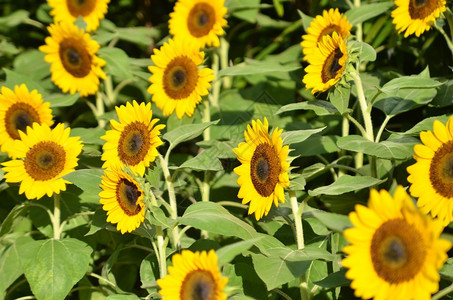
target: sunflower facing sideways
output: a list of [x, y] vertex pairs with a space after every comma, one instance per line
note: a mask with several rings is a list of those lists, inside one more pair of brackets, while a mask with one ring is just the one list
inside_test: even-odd
[[328, 11], [324, 10], [322, 15], [317, 15], [310, 24], [310, 26], [307, 30], [307, 34], [302, 36], [303, 41], [299, 44], [303, 47], [304, 60], [308, 54], [309, 55], [318, 47], [318, 43], [322, 41], [323, 36], [328, 35], [332, 36], [332, 32], [337, 32], [345, 41], [350, 34], [350, 30], [352, 26], [344, 15], [339, 12], [337, 8], [333, 10], [333, 8]]
[[394, 23], [399, 34], [405, 30], [404, 37], [408, 37], [409, 35], [414, 34], [418, 37], [426, 31], [428, 31], [442, 12], [446, 11], [446, 0], [395, 0], [395, 4], [397, 7], [391, 14]]
[[342, 260], [342, 265], [349, 269], [345, 277], [352, 280], [351, 286], [355, 291], [355, 295], [364, 299], [374, 298], [375, 300], [398, 299], [430, 299], [430, 295], [437, 291], [440, 278], [438, 271], [448, 258], [447, 252], [451, 247], [451, 243], [447, 240], [439, 238], [443, 228], [442, 224], [419, 211], [415, 207], [411, 199], [402, 186], [398, 186], [393, 197], [385, 190], [379, 191], [371, 190], [368, 206], [356, 205], [355, 212], [349, 213], [349, 218], [354, 227], [344, 230], [344, 237], [351, 243], [342, 249], [348, 256]]
[[86, 24], [86, 28], [87, 32], [95, 31], [99, 25], [99, 20], [103, 19], [105, 14], [107, 13], [107, 6], [110, 0], [48, 0], [47, 2], [52, 9], [50, 13], [54, 18], [55, 23], [66, 21], [68, 21], [72, 23], [77, 20], [78, 17], [82, 17]]
[[198, 48], [188, 40], [181, 38], [177, 40], [170, 39], [168, 43], [164, 43], [160, 50], [155, 49], [151, 58], [155, 66], [149, 66], [149, 71], [153, 74], [150, 78], [151, 85], [148, 89], [148, 93], [152, 94], [152, 100], [162, 111], [166, 117], [176, 111], [177, 118], [181, 119], [186, 114], [189, 118], [193, 115], [196, 105], [201, 102], [203, 96], [207, 95], [210, 87], [210, 83], [214, 78], [213, 71], [208, 68], [199, 68], [204, 58], [204, 52], [200, 52]]
[[313, 49], [312, 53], [306, 56], [306, 59], [310, 64], [305, 68], [306, 74], [303, 79], [303, 83], [305, 83], [307, 89], [312, 89], [311, 93], [321, 92], [325, 91], [336, 84], [342, 76], [345, 69], [346, 63], [348, 57], [346, 45], [342, 37], [335, 32], [333, 32], [332, 37], [328, 35], [324, 35], [321, 42], [318, 44], [318, 48]]
[[248, 214], [255, 213], [256, 220], [260, 219], [270, 211], [273, 202], [277, 208], [279, 202], [285, 203], [284, 188], [289, 186], [289, 177], [288, 170], [290, 165], [287, 161], [289, 149], [288, 145], [282, 146], [283, 142], [281, 136], [282, 131], [277, 128], [270, 135], [268, 132], [268, 121], [265, 117], [263, 122], [260, 120], [252, 121], [252, 126], [247, 125], [247, 129], [244, 133], [246, 141], [241, 143], [233, 150], [241, 164], [233, 170], [239, 177], [237, 182], [240, 186], [238, 197], [242, 199], [242, 204], [250, 203]]
[[45, 39], [46, 45], [40, 46], [38, 49], [46, 54], [45, 61], [51, 64], [50, 68], [52, 81], [64, 92], [68, 92], [72, 94], [79, 92], [82, 97], [96, 93], [99, 85], [99, 78], [105, 79], [107, 77], [101, 68], [107, 63], [95, 55], [100, 46], [95, 40], [91, 40], [89, 35], [72, 23], [66, 22], [62, 22], [57, 24], [52, 24], [47, 28], [51, 36]]
[[34, 123], [52, 125], [52, 111], [50, 108], [50, 103], [44, 102], [41, 95], [35, 90], [29, 91], [26, 85], [24, 84], [19, 86], [15, 86], [13, 91], [4, 86], [1, 88], [0, 99], [0, 143], [2, 152], [7, 152], [12, 159], [16, 158], [16, 153], [14, 149], [14, 145], [16, 140], [20, 139], [19, 131], [25, 132], [27, 127], [32, 125]]
[[421, 131], [420, 137], [423, 144], [414, 145], [414, 158], [417, 162], [407, 168], [409, 175], [407, 179], [411, 184], [409, 191], [413, 197], [418, 197], [417, 206], [425, 213], [430, 213], [433, 217], [437, 217], [445, 226], [453, 221], [453, 117], [450, 117], [446, 126], [436, 119], [433, 124], [433, 131]]
[[157, 147], [163, 144], [162, 140], [159, 138], [160, 132], [166, 125], [161, 124], [155, 125], [160, 119], [152, 119], [151, 103], [146, 104], [142, 103], [140, 105], [134, 100], [132, 105], [128, 102], [125, 106], [115, 107], [119, 121], [111, 120], [110, 123], [112, 129], [107, 131], [105, 135], [100, 137], [106, 141], [103, 147], [104, 152], [101, 158], [104, 162], [103, 167], [109, 169], [115, 166], [119, 167], [126, 164], [132, 171], [144, 176], [145, 170], [155, 159], [158, 155]]
[[168, 267], [168, 274], [162, 279], [156, 280], [160, 288], [159, 294], [165, 299], [179, 299], [183, 300], [188, 299], [219, 300], [226, 300], [227, 298], [223, 290], [228, 281], [228, 278], [221, 277], [217, 260], [217, 256], [214, 250], [198, 252], [193, 252], [189, 250], [184, 250], [179, 254], [174, 254], [172, 258], [172, 266]]
[[72, 183], [62, 178], [63, 177], [73, 171], [78, 164], [78, 156], [82, 150], [82, 143], [79, 137], [69, 137], [70, 133], [70, 128], [65, 129], [63, 124], [58, 124], [53, 130], [46, 124], [33, 123], [31, 127], [27, 127], [26, 133], [19, 131], [21, 139], [16, 141], [15, 148], [17, 159], [12, 160], [2, 163], [5, 178], [8, 183], [20, 183], [19, 194], [24, 194], [29, 199], [39, 199], [45, 195], [50, 196], [66, 190], [66, 184]]
[[190, 42], [195, 44], [198, 48], [202, 49], [209, 46], [219, 47], [220, 44], [218, 36], [225, 34], [222, 28], [228, 22], [224, 19], [227, 9], [224, 5], [224, 0], [178, 0], [174, 7], [174, 12], [170, 13], [169, 28], [170, 32], [174, 37], [174, 39], [187, 38]]
[[123, 234], [126, 232], [131, 232], [140, 226], [140, 224], [144, 221], [145, 211], [145, 205], [143, 202], [143, 191], [135, 180], [131, 176], [126, 173], [119, 167], [116, 166], [109, 170], [105, 170], [100, 186], [102, 190], [99, 194], [100, 198], [100, 202], [107, 213], [107, 221], [117, 225], [117, 230]]

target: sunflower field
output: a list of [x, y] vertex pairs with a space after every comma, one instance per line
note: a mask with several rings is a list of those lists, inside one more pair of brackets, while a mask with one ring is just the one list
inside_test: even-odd
[[319, 300], [350, 299], [453, 299], [453, 2], [444, 0], [87, 0], [3, 0], [0, 12], [0, 299], [216, 300], [283, 299]]

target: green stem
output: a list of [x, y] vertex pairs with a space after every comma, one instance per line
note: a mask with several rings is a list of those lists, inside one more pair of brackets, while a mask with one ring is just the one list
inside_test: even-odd
[[382, 122], [381, 127], [380, 127], [375, 139], [375, 141], [377, 144], [380, 140], [382, 134], [385, 128], [389, 121], [393, 116], [386, 116], [385, 120]]
[[357, 91], [358, 98], [364, 121], [366, 134], [364, 137], [371, 141], [374, 141], [373, 132], [373, 128], [371, 116], [371, 107], [372, 106], [368, 107], [364, 93], [362, 82], [360, 77], [358, 73], [356, 72], [351, 72], [350, 74], [352, 77], [354, 81]]
[[98, 92], [97, 91], [96, 98], [96, 107], [95, 114], [96, 118], [98, 121], [98, 126], [101, 128], [105, 128], [106, 122], [107, 121], [100, 118], [105, 112], [104, 102], [103, 100], [102, 93]]
[[213, 71], [213, 73], [215, 77], [212, 87], [212, 92], [209, 96], [209, 99], [213, 107], [218, 108], [219, 106], [219, 99], [221, 84], [221, 80], [218, 80], [217, 75], [218, 77], [219, 66], [219, 62], [220, 60], [219, 55], [217, 51], [214, 51], [212, 57], [212, 63], [211, 67]]
[[436, 23], [434, 23], [434, 27], [439, 31], [444, 38], [450, 51], [452, 54], [453, 56], [453, 45], [452, 41], [448, 36], [441, 26], [440, 26]]
[[156, 226], [157, 244], [159, 259], [160, 278], [164, 278], [167, 274], [166, 257], [166, 247], [164, 241], [163, 235], [163, 231], [161, 226]]
[[61, 225], [60, 221], [61, 215], [60, 206], [60, 202], [61, 198], [59, 194], [54, 193], [54, 210], [52, 218], [52, 222], [54, 237], [55, 240], [59, 240], [61, 235]]
[[[229, 50], [229, 43], [224, 37], [220, 37], [220, 61], [221, 69], [224, 69], [228, 67], [228, 62], [229, 58], [228, 54]], [[230, 76], [225, 76], [222, 83], [224, 88], [229, 89], [231, 88], [232, 84], [232, 77]]]
[[440, 299], [445, 296], [453, 292], [453, 282], [452, 284], [440, 291], [434, 295], [432, 296], [431, 300], [436, 300]]
[[[358, 23], [357, 25], [356, 23], [356, 40], [361, 42], [363, 38], [362, 23]], [[361, 3], [361, 1], [359, 0], [354, 0], [354, 7], [356, 8], [360, 7]]]
[[[113, 89], [112, 78], [110, 75], [108, 75], [104, 83], [105, 83], [106, 103], [107, 107], [111, 108], [114, 106], [116, 99], [116, 94]], [[125, 82], [128, 80], [126, 80], [119, 84], [119, 86]]]

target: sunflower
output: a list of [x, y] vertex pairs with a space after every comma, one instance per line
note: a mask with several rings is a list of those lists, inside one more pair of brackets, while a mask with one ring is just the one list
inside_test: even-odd
[[414, 146], [414, 158], [417, 162], [407, 168], [409, 175], [407, 180], [412, 184], [409, 190], [411, 195], [418, 198], [417, 205], [423, 212], [428, 213], [439, 219], [446, 225], [453, 221], [453, 122], [453, 117], [450, 117], [446, 126], [436, 119], [433, 125], [433, 132], [429, 131], [421, 131], [420, 136], [422, 143]]
[[199, 48], [201, 49], [207, 46], [219, 47], [220, 44], [218, 36], [225, 34], [222, 28], [228, 22], [224, 19], [227, 9], [224, 5], [224, 0], [179, 0], [174, 7], [174, 12], [170, 13], [169, 28], [171, 34], [177, 39], [184, 37], [187, 38]]
[[190, 118], [193, 114], [196, 106], [202, 100], [201, 96], [207, 95], [210, 87], [210, 83], [214, 78], [213, 71], [208, 68], [198, 69], [204, 58], [204, 52], [200, 52], [190, 41], [182, 38], [174, 41], [170, 39], [168, 43], [164, 43], [160, 50], [155, 49], [151, 58], [155, 65], [148, 68], [153, 75], [150, 78], [151, 85], [148, 89], [148, 93], [153, 95], [152, 100], [163, 112], [165, 116], [171, 115], [176, 109], [176, 115], [180, 120], [186, 113]]
[[146, 104], [142, 103], [140, 105], [134, 100], [132, 105], [128, 102], [125, 107], [124, 105], [115, 108], [118, 115], [119, 122], [111, 119], [110, 124], [112, 129], [107, 131], [105, 135], [100, 137], [106, 141], [103, 147], [104, 152], [101, 158], [104, 161], [103, 168], [110, 168], [113, 166], [120, 166], [123, 164], [129, 166], [133, 171], [143, 175], [145, 172], [145, 168], [149, 166], [155, 159], [158, 155], [157, 147], [163, 144], [162, 140], [159, 137], [160, 131], [166, 126], [162, 124], [156, 125], [159, 119], [152, 119], [151, 103]]
[[307, 34], [302, 36], [303, 41], [299, 44], [303, 47], [303, 53], [305, 56], [309, 55], [318, 47], [318, 43], [322, 41], [323, 36], [328, 35], [332, 36], [332, 32], [337, 32], [343, 39], [343, 40], [347, 39], [350, 34], [350, 30], [352, 26], [344, 15], [339, 12], [337, 8], [332, 10], [332, 8], [328, 11], [324, 10], [322, 15], [318, 15], [310, 24], [310, 26], [307, 30]]
[[50, 197], [54, 193], [58, 194], [62, 191], [66, 191], [66, 184], [72, 183], [62, 178], [62, 177], [73, 171], [78, 164], [78, 160], [77, 156], [81, 153], [82, 147], [82, 143], [78, 137], [69, 137], [70, 133], [70, 128], [65, 129], [63, 124], [58, 124], [53, 130], [45, 123], [41, 124], [35, 123], [31, 126], [27, 126], [26, 133], [19, 131], [20, 139], [16, 141], [14, 151], [18, 159], [16, 159], [2, 163], [6, 181], [10, 183], [16, 183], [20, 182], [19, 195], [25, 192], [25, 196], [29, 199], [39, 199], [46, 194]]
[[289, 186], [289, 179], [288, 170], [290, 165], [287, 161], [289, 149], [288, 145], [282, 146], [283, 142], [281, 136], [282, 131], [277, 128], [273, 131], [271, 135], [268, 132], [268, 120], [264, 117], [264, 124], [260, 120], [252, 121], [252, 126], [248, 125], [247, 129], [244, 133], [246, 141], [241, 143], [233, 150], [242, 164], [233, 170], [240, 178], [236, 181], [240, 186], [238, 197], [242, 199], [242, 204], [250, 203], [248, 214], [255, 213], [256, 220], [260, 219], [270, 211], [273, 202], [278, 207], [279, 201], [284, 203], [284, 188]]
[[87, 32], [95, 31], [99, 25], [99, 20], [103, 19], [105, 14], [107, 13], [107, 4], [111, 1], [109, 0], [47, 0], [48, 4], [53, 9], [49, 12], [54, 18], [55, 23], [66, 21], [68, 21], [72, 23], [77, 20], [78, 17], [82, 17], [86, 24], [86, 28]]
[[161, 290], [158, 292], [166, 299], [180, 300], [193, 299], [205, 299], [226, 300], [227, 298], [223, 290], [228, 281], [228, 278], [221, 277], [217, 261], [217, 256], [214, 250], [198, 252], [193, 252], [189, 250], [184, 250], [179, 254], [173, 254], [172, 261], [173, 266], [168, 267], [169, 274], [162, 279], [156, 280]]
[[322, 41], [318, 44], [318, 48], [313, 49], [312, 53], [305, 58], [309, 61], [309, 65], [305, 68], [306, 74], [303, 79], [303, 83], [305, 83], [307, 89], [312, 89], [311, 93], [321, 92], [325, 91], [336, 84], [339, 81], [343, 74], [348, 56], [345, 43], [342, 37], [335, 32], [333, 32], [332, 37], [328, 35], [323, 36]]
[[107, 63], [95, 55], [100, 46], [95, 40], [91, 40], [89, 35], [71, 23], [67, 22], [63, 22], [58, 24], [52, 24], [47, 28], [52, 36], [45, 39], [46, 45], [40, 46], [39, 50], [47, 54], [44, 59], [51, 64], [52, 81], [66, 93], [69, 91], [72, 95], [79, 91], [82, 97], [96, 93], [99, 83], [99, 77], [104, 79], [107, 77], [101, 68]]
[[16, 155], [14, 148], [15, 141], [20, 139], [19, 131], [25, 132], [27, 127], [32, 125], [33, 123], [46, 124], [50, 126], [53, 124], [52, 117], [52, 111], [48, 102], [43, 102], [42, 96], [35, 90], [29, 91], [25, 84], [19, 86], [15, 86], [13, 91], [4, 86], [1, 88], [0, 99], [0, 143], [2, 152], [7, 152], [9, 156], [15, 159]]
[[440, 15], [440, 14], [446, 10], [446, 0], [395, 0], [395, 4], [397, 7], [391, 14], [398, 33], [405, 31], [404, 36], [405, 37], [415, 33], [418, 38], [423, 33], [431, 28], [435, 21]]
[[355, 295], [364, 299], [372, 298], [377, 299], [430, 299], [430, 295], [438, 290], [438, 283], [440, 279], [438, 272], [448, 257], [446, 252], [451, 248], [451, 242], [439, 238], [443, 228], [441, 223], [416, 210], [411, 199], [402, 186], [398, 186], [393, 197], [385, 190], [379, 191], [371, 190], [368, 206], [356, 205], [355, 212], [350, 212], [349, 217], [354, 227], [345, 230], [344, 235], [350, 244], [342, 249], [348, 256], [341, 262], [348, 270], [345, 277], [352, 280], [351, 286], [355, 291]]
[[109, 170], [105, 170], [102, 179], [101, 186], [102, 190], [99, 194], [100, 198], [100, 203], [103, 204], [103, 208], [107, 213], [107, 221], [117, 225], [117, 230], [123, 234], [126, 232], [131, 232], [140, 226], [140, 224], [144, 221], [145, 211], [145, 205], [143, 201], [143, 191], [135, 180], [128, 174], [123, 171], [120, 167], [115, 166]]

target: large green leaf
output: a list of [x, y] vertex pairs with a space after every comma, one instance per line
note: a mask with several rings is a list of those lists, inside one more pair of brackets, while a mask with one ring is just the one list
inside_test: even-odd
[[106, 47], [102, 47], [98, 52], [99, 57], [105, 60], [107, 64], [106, 66], [107, 72], [111, 75], [117, 76], [122, 79], [129, 79], [133, 78], [130, 68], [130, 61], [128, 55], [122, 50], [118, 48]]
[[298, 103], [293, 103], [283, 106], [278, 110], [276, 114], [280, 114], [286, 112], [298, 110], [311, 110], [316, 114], [319, 116], [328, 115], [333, 114], [337, 112], [337, 109], [330, 102], [321, 100], [312, 100], [310, 101], [306, 101]]
[[349, 9], [345, 14], [347, 18], [353, 26], [354, 25], [364, 22], [385, 12], [393, 6], [393, 2], [385, 2], [381, 3], [365, 4], [355, 8]]
[[418, 123], [413, 127], [405, 132], [404, 134], [409, 135], [418, 135], [422, 131], [426, 131], [428, 130], [433, 131], [433, 124], [435, 120], [438, 120], [444, 124], [446, 124], [450, 116], [448, 115], [442, 115], [440, 116], [430, 117], [423, 120]]
[[64, 299], [72, 288], [84, 275], [87, 272], [92, 250], [87, 244], [76, 239], [68, 238], [69, 239], [57, 240], [53, 239], [34, 241], [24, 244], [20, 247], [21, 263], [26, 277], [30, 287], [37, 299]]
[[217, 153], [215, 152], [216, 148], [210, 148], [203, 151], [193, 158], [185, 161], [179, 168], [186, 168], [199, 171], [218, 171], [223, 170], [222, 164], [220, 162], [217, 157]]
[[21, 9], [12, 12], [2, 17], [0, 17], [0, 26], [13, 27], [15, 27], [20, 24], [24, 22], [28, 19], [30, 12], [27, 10]]
[[105, 135], [105, 131], [101, 128], [72, 128], [71, 131], [71, 136], [79, 136], [83, 143], [84, 144], [90, 144], [101, 145], [105, 143], [105, 141], [100, 139], [101, 136]]
[[310, 212], [311, 215], [322, 223], [328, 228], [335, 231], [339, 232], [343, 232], [344, 230], [345, 229], [352, 226], [351, 222], [349, 220], [348, 216], [332, 213], [327, 212], [319, 210], [315, 210]]
[[332, 104], [333, 104], [340, 114], [345, 114], [348, 110], [349, 101], [351, 89], [349, 85], [348, 86], [340, 85], [336, 85], [334, 89], [329, 95], [329, 99]]
[[310, 196], [329, 195], [340, 195], [349, 192], [356, 191], [362, 189], [371, 187], [376, 185], [382, 182], [382, 180], [377, 179], [373, 177], [367, 176], [358, 176], [342, 175], [338, 180], [333, 183], [329, 185], [320, 187], [313, 190], [309, 190], [308, 192]]
[[300, 130], [288, 131], [282, 133], [282, 137], [285, 144], [289, 144], [289, 145], [303, 142], [304, 141], [311, 136], [324, 130], [327, 127], [323, 127], [321, 128], [304, 130]]
[[35, 89], [42, 95], [43, 95], [45, 100], [46, 93], [47, 94], [45, 89], [41, 84], [41, 83], [31, 77], [31, 76], [23, 74], [4, 68], [5, 69], [3, 69], [6, 74], [6, 80], [3, 85], [9, 88], [14, 91], [14, 88], [16, 85], [19, 86], [22, 84], [25, 84], [30, 92]]
[[221, 266], [225, 265], [227, 263], [231, 262], [237, 255], [241, 254], [252, 247], [256, 242], [263, 238], [262, 236], [260, 237], [248, 240], [237, 242], [223, 247], [217, 250], [216, 249], [216, 253], [218, 258], [218, 265]]
[[402, 76], [404, 77], [399, 77], [392, 80], [388, 82], [381, 88], [381, 92], [385, 93], [389, 95], [395, 94], [398, 90], [406, 88], [420, 89], [435, 88], [443, 85], [443, 83], [430, 78], [428, 78], [417, 76]]
[[16, 57], [14, 61], [14, 70], [21, 74], [25, 74], [36, 80], [40, 80], [44, 78], [50, 74], [50, 64], [44, 60], [45, 54], [37, 49], [33, 49], [31, 50], [23, 52]]
[[322, 280], [315, 282], [315, 284], [323, 288], [328, 289], [337, 287], [342, 286], [346, 286], [350, 284], [352, 280], [350, 280], [345, 277], [346, 269], [341, 269], [341, 270], [330, 274]]
[[246, 62], [230, 67], [221, 70], [217, 75], [217, 79], [226, 76], [233, 76], [259, 74], [271, 73], [280, 72], [288, 72], [300, 69], [301, 67], [299, 63], [295, 63], [283, 65], [278, 63], [265, 62], [261, 61], [247, 60]]
[[76, 170], [64, 176], [65, 179], [71, 182], [78, 187], [84, 191], [93, 194], [98, 195], [101, 190], [100, 186], [103, 173], [103, 170], [99, 169], [79, 169], [81, 170]]
[[72, 95], [71, 94], [67, 95], [57, 94], [53, 94], [46, 97], [45, 100], [46, 101], [50, 102], [50, 106], [51, 108], [60, 107], [66, 107], [71, 106], [75, 103], [76, 103], [80, 96], [80, 95], [81, 94], [77, 93]]

